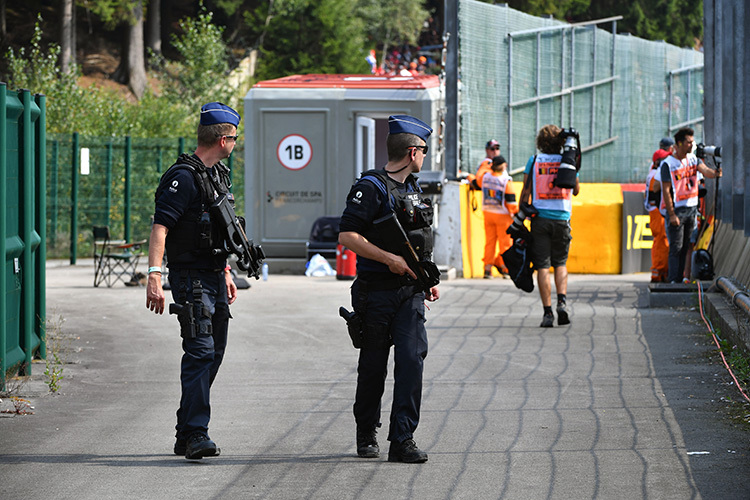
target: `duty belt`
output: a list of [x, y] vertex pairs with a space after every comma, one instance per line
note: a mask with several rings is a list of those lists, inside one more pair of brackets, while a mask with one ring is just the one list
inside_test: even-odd
[[363, 291], [380, 291], [396, 289], [407, 286], [414, 286], [418, 283], [408, 275], [390, 277], [385, 279], [373, 279], [373, 274], [363, 275], [358, 277], [358, 281]]

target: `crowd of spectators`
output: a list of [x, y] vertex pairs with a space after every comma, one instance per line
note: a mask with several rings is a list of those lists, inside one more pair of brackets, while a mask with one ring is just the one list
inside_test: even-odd
[[371, 50], [367, 60], [371, 67], [371, 72], [376, 75], [383, 76], [411, 76], [427, 74], [437, 74], [440, 70], [440, 61], [442, 46], [442, 38], [440, 34], [439, 21], [432, 15], [425, 21], [423, 29], [418, 40], [418, 45], [414, 46], [406, 44], [389, 49], [385, 59], [382, 58], [382, 48]]

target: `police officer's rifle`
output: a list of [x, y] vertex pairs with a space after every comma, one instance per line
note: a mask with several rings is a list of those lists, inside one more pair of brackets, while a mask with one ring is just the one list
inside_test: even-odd
[[244, 225], [236, 214], [226, 194], [222, 194], [210, 207], [211, 214], [219, 225], [224, 236], [222, 248], [213, 250], [216, 254], [223, 253], [236, 255], [238, 259], [237, 264], [239, 269], [248, 273], [248, 277], [259, 279], [261, 268], [265, 255], [260, 245], [255, 245], [248, 239], [244, 230]]
[[384, 242], [387, 249], [392, 249], [404, 258], [409, 268], [414, 272], [417, 277], [417, 281], [421, 289], [428, 293], [432, 287], [437, 286], [440, 281], [440, 272], [436, 265], [430, 261], [420, 261], [395, 213], [391, 213], [374, 221], [373, 224], [378, 230]]

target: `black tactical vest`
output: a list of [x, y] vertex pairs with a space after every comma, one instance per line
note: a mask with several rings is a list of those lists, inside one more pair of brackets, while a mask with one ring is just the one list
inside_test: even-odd
[[[409, 175], [405, 182], [407, 192], [400, 192], [397, 183], [382, 169], [365, 171], [359, 180], [366, 179], [370, 181], [379, 189], [385, 200], [383, 213], [379, 216], [386, 215], [390, 209], [395, 213], [420, 261], [430, 260], [433, 249], [433, 236], [431, 225], [433, 221], [434, 211], [431, 200], [423, 195], [414, 175]], [[385, 250], [394, 252], [385, 245], [381, 236], [376, 228], [372, 227], [363, 235], [368, 241]]]
[[209, 208], [212, 202], [222, 194], [227, 194], [231, 200], [229, 170], [221, 161], [211, 169], [207, 168], [196, 155], [181, 154], [174, 165], [162, 177], [155, 195], [155, 202], [167, 186], [167, 174], [174, 169], [186, 169], [192, 173], [200, 193], [201, 200], [200, 207], [190, 206], [169, 232], [166, 239], [166, 254], [170, 265], [191, 264], [198, 262], [207, 268], [212, 268], [222, 265], [225, 255], [217, 256], [212, 250], [220, 246], [221, 238], [218, 224], [211, 220]]

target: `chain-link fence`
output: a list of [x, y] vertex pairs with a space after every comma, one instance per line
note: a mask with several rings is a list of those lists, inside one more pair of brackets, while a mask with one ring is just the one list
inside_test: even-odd
[[[174, 162], [180, 152], [193, 152], [196, 146], [195, 139], [144, 139], [124, 137], [104, 137], [50, 134], [47, 138], [47, 252], [48, 258], [64, 258], [87, 257], [92, 255], [92, 229], [94, 225], [109, 226], [113, 239], [139, 240], [148, 239], [154, 207], [154, 193], [161, 176]], [[236, 196], [238, 214], [244, 214], [244, 141], [238, 141], [231, 158], [223, 161], [231, 167], [232, 191]], [[88, 154], [89, 172], [83, 173], [81, 159]]]
[[484, 156], [484, 144], [490, 139], [498, 140], [511, 171], [518, 172], [535, 152], [535, 136], [541, 126], [550, 123], [579, 130], [583, 152], [582, 182], [641, 182], [660, 138], [674, 133], [681, 126], [693, 126], [697, 141], [703, 138], [703, 53], [689, 49], [683, 49], [661, 42], [646, 41], [626, 34], [616, 35], [616, 18], [576, 25], [531, 16], [502, 5], [492, 5], [472, 0], [459, 0], [460, 118], [461, 170], [474, 172]]

